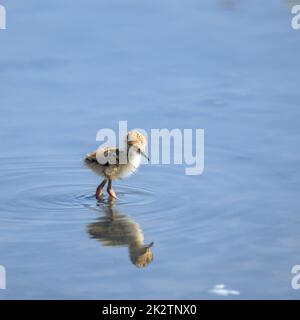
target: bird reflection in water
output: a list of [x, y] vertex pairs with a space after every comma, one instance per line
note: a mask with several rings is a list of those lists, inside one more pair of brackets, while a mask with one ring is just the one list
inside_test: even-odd
[[93, 239], [97, 239], [104, 246], [127, 246], [129, 251], [129, 257], [132, 263], [139, 268], [143, 268], [153, 261], [153, 255], [151, 248], [154, 243], [146, 244], [144, 242], [144, 236], [139, 224], [138, 224], [127, 216], [120, 213], [114, 207], [114, 199], [111, 199], [107, 205], [103, 200], [99, 199], [98, 204], [103, 210], [105, 214], [103, 217], [99, 218], [97, 222], [89, 224], [87, 227], [88, 232]]

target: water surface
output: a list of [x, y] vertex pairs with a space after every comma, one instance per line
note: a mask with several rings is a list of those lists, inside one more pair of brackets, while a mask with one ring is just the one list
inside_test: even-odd
[[[290, 3], [286, 1], [271, 1], [263, 6], [260, 1], [140, 1], [126, 0], [73, 2], [56, 0], [46, 3], [35, 0], [23, 2], [1, 0], [8, 13], [7, 30], [0, 32], [0, 182], [0, 264], [7, 268], [7, 289], [0, 291], [0, 299], [118, 299], [281, 298], [299, 298], [299, 292], [291, 288], [291, 267], [300, 263], [299, 169], [299, 74], [296, 61], [300, 32], [291, 29]], [[99, 180], [82, 165], [82, 156], [98, 146], [95, 137], [98, 130], [105, 127], [117, 129], [119, 120], [127, 120], [130, 128], [205, 128], [205, 172], [199, 176], [186, 176], [183, 165], [143, 165], [135, 176], [115, 184], [119, 199], [113, 204], [106, 198], [98, 202], [93, 195]], [[151, 248], [142, 247], [153, 243]]]

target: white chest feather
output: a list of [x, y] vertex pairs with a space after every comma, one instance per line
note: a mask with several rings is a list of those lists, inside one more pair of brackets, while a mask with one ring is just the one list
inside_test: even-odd
[[120, 173], [120, 178], [123, 178], [128, 176], [132, 174], [137, 170], [140, 165], [141, 161], [141, 155], [137, 153], [132, 153], [134, 154], [129, 155], [128, 159], [128, 163], [124, 165], [122, 165], [122, 169]]

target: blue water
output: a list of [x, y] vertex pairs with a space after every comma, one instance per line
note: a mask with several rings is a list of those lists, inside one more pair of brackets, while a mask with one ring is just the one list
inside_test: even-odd
[[[77, 1], [0, 0], [7, 10], [7, 30], [0, 30], [0, 265], [6, 266], [7, 290], [0, 290], [0, 299], [160, 299], [207, 299], [286, 298], [299, 299], [300, 292], [291, 288], [291, 267], [300, 263], [300, 219], [299, 126], [300, 76], [297, 66], [300, 32], [291, 28], [291, 1], [251, 1], [145, 0]], [[132, 178], [114, 184], [120, 200], [112, 204], [106, 198], [98, 203], [93, 195], [99, 180], [81, 164], [83, 155], [97, 148], [96, 133], [101, 128], [117, 129], [119, 120], [127, 120], [129, 129], [136, 128], [203, 128], [205, 132], [205, 170], [201, 176], [185, 176], [185, 165], [144, 165]], [[152, 257], [145, 267], [137, 268], [132, 262], [133, 243], [138, 239], [139, 246], [154, 243], [150, 249]]]

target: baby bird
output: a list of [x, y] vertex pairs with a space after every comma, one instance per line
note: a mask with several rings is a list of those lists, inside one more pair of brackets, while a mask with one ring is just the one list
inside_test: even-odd
[[90, 153], [86, 155], [84, 161], [87, 167], [89, 168], [98, 175], [104, 178], [96, 190], [96, 198], [100, 198], [103, 192], [103, 189], [108, 181], [107, 191], [110, 197], [117, 198], [116, 194], [112, 188], [112, 180], [125, 178], [135, 172], [139, 166], [141, 161], [141, 156], [144, 156], [150, 163], [149, 159], [145, 153], [146, 139], [144, 135], [137, 131], [131, 131], [127, 133], [125, 141], [125, 148], [121, 149], [112, 147], [108, 147], [100, 148], [94, 152]]

